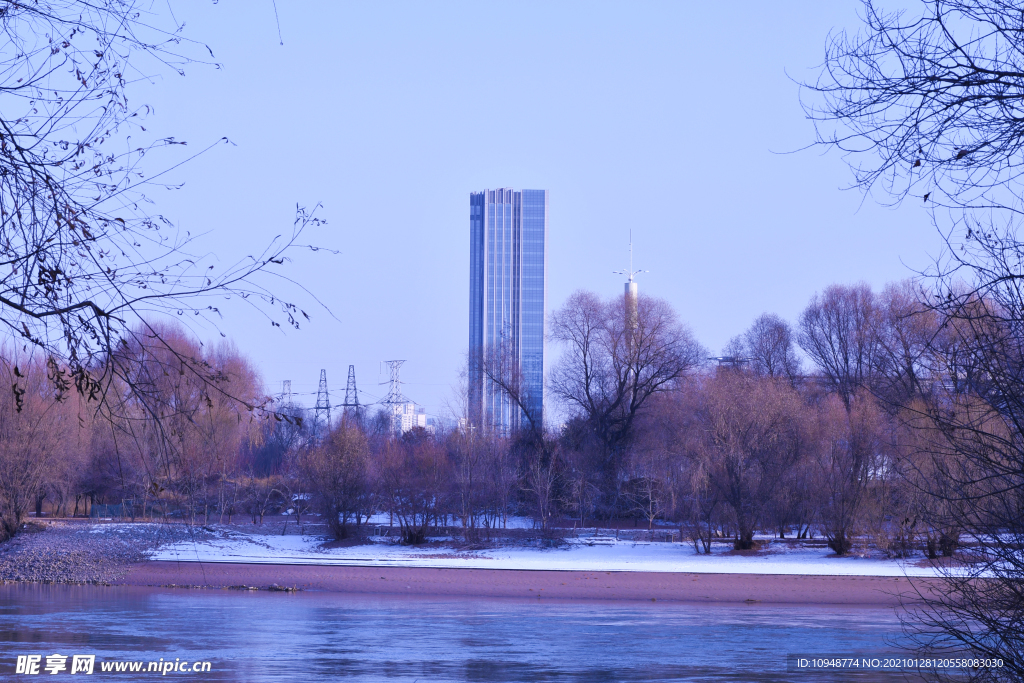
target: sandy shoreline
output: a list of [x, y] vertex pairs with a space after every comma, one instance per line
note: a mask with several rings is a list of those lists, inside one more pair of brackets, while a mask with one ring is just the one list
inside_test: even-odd
[[936, 580], [881, 577], [736, 574], [510, 570], [211, 563], [152, 561], [133, 565], [117, 585], [144, 586], [186, 586], [216, 588], [251, 586], [265, 589], [273, 585], [318, 591], [441, 596], [518, 597], [565, 599], [649, 600], [699, 602], [754, 602], [784, 604], [894, 605], [915, 601], [919, 593], [939, 584]]

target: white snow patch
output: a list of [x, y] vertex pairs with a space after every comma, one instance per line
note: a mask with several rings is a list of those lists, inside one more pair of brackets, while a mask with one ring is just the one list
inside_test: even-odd
[[394, 566], [440, 568], [480, 568], [487, 569], [720, 573], [839, 576], [937, 576], [938, 572], [930, 567], [919, 567], [905, 561], [834, 556], [827, 548], [794, 547], [784, 543], [770, 544], [770, 552], [749, 556], [723, 554], [697, 555], [692, 546], [678, 543], [636, 543], [611, 539], [600, 545], [587, 545], [585, 539], [570, 542], [567, 547], [550, 549], [510, 547], [465, 551], [439, 547], [410, 547], [381, 543], [329, 549], [320, 548], [321, 539], [309, 536], [236, 535], [171, 544], [151, 553], [150, 559], [183, 562], [273, 564], [302, 564], [332, 566]]

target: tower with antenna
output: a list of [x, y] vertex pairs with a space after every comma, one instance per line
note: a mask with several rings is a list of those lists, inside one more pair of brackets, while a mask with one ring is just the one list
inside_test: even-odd
[[639, 326], [638, 311], [638, 289], [637, 284], [634, 279], [637, 274], [651, 272], [646, 270], [633, 270], [632, 230], [629, 233], [629, 269], [625, 271], [613, 271], [613, 274], [626, 275], [628, 279], [625, 285], [625, 320], [627, 328], [635, 332]]
[[313, 438], [319, 444], [329, 431], [331, 418], [330, 413], [331, 410], [325, 369], [321, 369], [320, 376], [317, 399], [314, 410], [314, 415]]

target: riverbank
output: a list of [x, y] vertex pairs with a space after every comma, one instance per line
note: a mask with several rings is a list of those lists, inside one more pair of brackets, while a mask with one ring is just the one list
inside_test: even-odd
[[707, 602], [755, 602], [791, 604], [891, 605], [916, 599], [940, 584], [935, 567], [924, 561], [895, 561], [866, 556], [836, 557], [822, 545], [766, 540], [758, 551], [735, 552], [725, 543], [716, 544], [712, 555], [699, 554], [683, 543], [626, 541], [594, 533], [557, 541], [556, 545], [519, 540], [468, 547], [454, 539], [436, 539], [421, 547], [401, 546], [388, 537], [354, 538], [344, 543], [324, 543], [322, 529], [282, 524], [281, 531], [269, 535], [267, 527], [248, 524], [193, 526], [177, 523], [130, 523], [69, 520], [30, 523], [24, 532], [0, 547], [0, 581], [212, 588], [246, 587], [369, 594], [380, 593], [408, 595]]
[[210, 535], [206, 530], [181, 524], [123, 523], [98, 524], [88, 520], [28, 522], [21, 532], [12, 539], [0, 545], [0, 582], [17, 582], [108, 584], [118, 581], [135, 565], [146, 560], [153, 551], [168, 544], [202, 540]]
[[937, 579], [889, 577], [635, 572], [552, 571], [405, 567], [379, 567], [150, 561], [132, 566], [116, 585], [161, 587], [291, 589], [365, 594], [370, 593], [428, 596], [499, 597], [581, 600], [643, 600], [692, 602], [888, 606], [917, 601], [920, 595], [938, 586]]

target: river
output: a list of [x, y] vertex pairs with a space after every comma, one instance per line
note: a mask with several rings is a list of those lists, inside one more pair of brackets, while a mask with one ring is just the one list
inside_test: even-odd
[[[102, 680], [153, 680], [156, 676], [197, 681], [381, 681], [576, 682], [580, 683], [674, 681], [887, 681], [906, 680], [900, 675], [879, 672], [837, 673], [786, 672], [787, 655], [876, 655], [899, 651], [891, 645], [901, 628], [892, 608], [853, 608], [845, 606], [789, 606], [492, 599], [445, 599], [302, 592], [284, 593], [22, 584], [0, 585], [0, 678], [19, 680], [52, 678], [40, 667], [41, 675], [15, 675], [17, 656], [40, 655], [43, 668], [48, 654], [69, 655], [63, 675], [69, 673], [73, 655], [95, 655], [94, 676]], [[102, 662], [171, 662], [210, 662], [209, 672], [103, 673]]]

